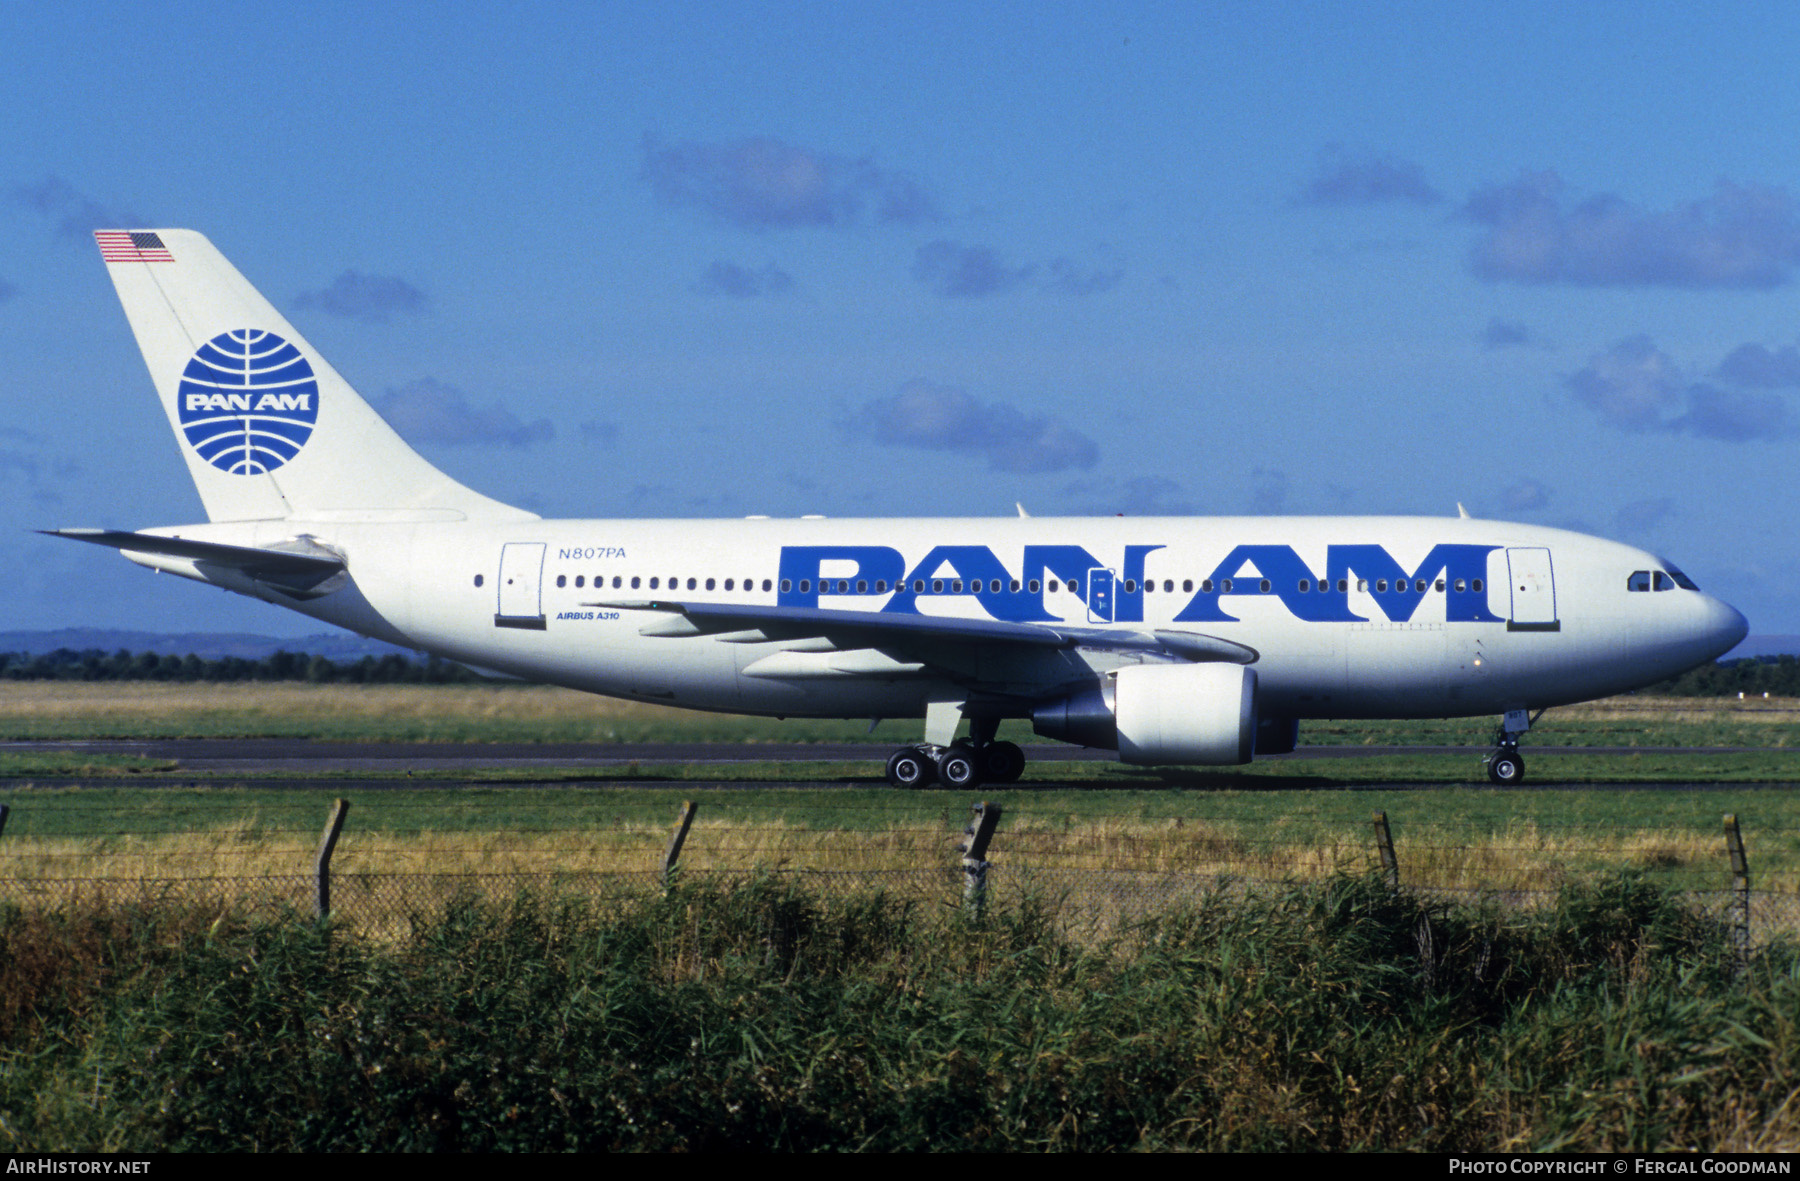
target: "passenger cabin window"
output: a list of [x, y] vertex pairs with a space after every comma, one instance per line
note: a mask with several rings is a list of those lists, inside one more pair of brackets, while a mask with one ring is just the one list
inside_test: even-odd
[[563, 575], [558, 575], [556, 579], [556, 586], [559, 588], [564, 588], [567, 584], [567, 578]]
[[484, 582], [483, 574], [479, 574], [474, 575], [473, 584], [476, 588], [480, 588]]

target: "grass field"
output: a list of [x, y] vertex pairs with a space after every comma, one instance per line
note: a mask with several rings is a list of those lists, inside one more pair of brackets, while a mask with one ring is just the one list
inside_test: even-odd
[[[0, 735], [17, 738], [302, 736], [343, 741], [756, 741], [771, 745], [759, 764], [462, 771], [402, 788], [285, 789], [121, 755], [0, 749], [0, 1144], [17, 1149], [684, 1148], [1426, 1148], [1440, 1151], [1795, 1148], [1795, 931], [1800, 929], [1797, 702], [1616, 701], [1546, 714], [1531, 743], [1647, 748], [1631, 754], [1526, 752], [1534, 776], [1588, 787], [1493, 790], [1468, 754], [1271, 760], [1236, 769], [1142, 769], [1106, 762], [1034, 765], [1024, 783], [979, 791], [1004, 811], [991, 849], [991, 910], [977, 919], [960, 905], [959, 843], [973, 794], [894, 791], [878, 780], [881, 745], [857, 763], [784, 763], [784, 741], [907, 741], [918, 723], [811, 723], [697, 715], [540, 688], [0, 684]], [[1490, 721], [1308, 724], [1303, 744], [1483, 745]], [[1755, 882], [1748, 961], [1714, 920], [1730, 878], [1721, 817], [1739, 817]], [[332, 865], [332, 922], [311, 922], [314, 856], [336, 795], [352, 801]], [[684, 802], [698, 806], [671, 891], [658, 872]], [[1377, 878], [1376, 813], [1388, 816], [1403, 892]], [[1649, 750], [1697, 745], [1754, 748], [1710, 755]]]
[[456, 900], [373, 940], [304, 917], [189, 904], [75, 906], [58, 912], [0, 906], [0, 1145], [13, 1152], [380, 1151], [1422, 1150], [1436, 1152], [1791, 1152], [1799, 1145], [1800, 967], [1789, 944], [1742, 956], [1717, 922], [1629, 877], [1570, 887], [1527, 912], [1441, 901], [1358, 876], [1266, 889], [1209, 891], [1096, 939], [1070, 931], [1055, 900], [1016, 898], [976, 915], [870, 887], [846, 892], [768, 876], [599, 899], [536, 887]]
[[[295, 683], [219, 684], [0, 682], [0, 740], [64, 738], [293, 737], [346, 741], [466, 742], [642, 742], [646, 741], [855, 742], [890, 745], [917, 739], [919, 721], [884, 720], [871, 735], [867, 721], [756, 718], [693, 712], [539, 686], [356, 686]], [[1531, 735], [1533, 745], [1800, 747], [1800, 700], [1620, 698], [1549, 711]], [[1491, 738], [1494, 718], [1412, 721], [1303, 722], [1300, 741], [1306, 744], [1362, 744], [1481, 745]], [[1018, 741], [1030, 737], [1029, 726], [1012, 722], [1004, 733]]]
[[[1677, 889], [1717, 888], [1725, 879], [1721, 814], [1739, 814], [1753, 850], [1759, 890], [1800, 893], [1800, 795], [1767, 785], [1800, 782], [1795, 701], [1620, 699], [1546, 714], [1530, 743], [1632, 747], [1735, 745], [1756, 749], [1733, 753], [1541, 754], [1526, 746], [1533, 780], [1594, 785], [1590, 791], [1495, 790], [1480, 782], [1480, 764], [1466, 753], [1261, 761], [1244, 768], [1130, 768], [1114, 762], [1035, 763], [1023, 783], [981, 790], [1007, 810], [992, 856], [998, 865], [1068, 871], [1309, 878], [1377, 864], [1369, 820], [1379, 810], [1390, 816], [1404, 882], [1419, 886], [1524, 890], [1618, 869], [1652, 872]], [[416, 774], [420, 791], [359, 790], [334, 867], [339, 874], [612, 873], [656, 870], [683, 798], [702, 803], [681, 863], [690, 870], [769, 868], [864, 873], [950, 868], [971, 798], [943, 792], [896, 793], [880, 781], [879, 746], [864, 763], [783, 763], [781, 742], [868, 738], [866, 724], [712, 716], [529, 686], [107, 685], [0, 683], [0, 732], [11, 738], [296, 736], [367, 741], [767, 741], [771, 759], [751, 764], [496, 769]], [[0, 798], [13, 812], [0, 846], [0, 882], [256, 878], [307, 873], [329, 801], [316, 792], [263, 790], [243, 775], [208, 780], [167, 762], [84, 752], [0, 751]], [[1303, 744], [1483, 744], [1488, 719], [1441, 722], [1307, 723]], [[918, 723], [884, 722], [871, 743], [901, 742]], [[1709, 791], [1616, 790], [1671, 782], [1715, 784]], [[118, 787], [59, 787], [68, 777], [117, 782]]]

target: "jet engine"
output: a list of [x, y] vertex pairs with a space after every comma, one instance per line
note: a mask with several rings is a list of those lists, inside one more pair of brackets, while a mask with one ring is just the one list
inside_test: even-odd
[[1256, 745], [1256, 673], [1246, 665], [1218, 663], [1132, 665], [1118, 670], [1086, 690], [1039, 705], [1033, 712], [1034, 731], [1042, 736], [1092, 747], [1118, 750], [1122, 762], [1143, 765], [1225, 765], [1249, 763]]

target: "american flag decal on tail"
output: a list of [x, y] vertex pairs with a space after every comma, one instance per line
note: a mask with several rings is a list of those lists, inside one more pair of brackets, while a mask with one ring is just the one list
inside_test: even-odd
[[109, 230], [96, 230], [95, 237], [105, 262], [174, 262], [173, 256], [156, 233], [144, 231], [136, 232]]

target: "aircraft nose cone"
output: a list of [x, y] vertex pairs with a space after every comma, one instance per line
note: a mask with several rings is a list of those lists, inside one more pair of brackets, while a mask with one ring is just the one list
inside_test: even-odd
[[1705, 631], [1708, 643], [1717, 650], [1709, 659], [1716, 659], [1741, 643], [1748, 633], [1749, 626], [1746, 617], [1730, 605], [1716, 599], [1708, 598]]

